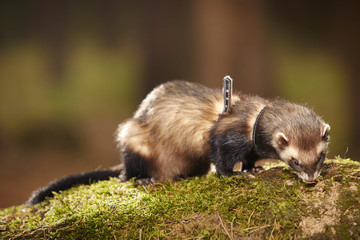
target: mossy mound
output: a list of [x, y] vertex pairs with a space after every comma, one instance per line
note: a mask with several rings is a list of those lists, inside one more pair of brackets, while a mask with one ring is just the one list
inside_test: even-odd
[[146, 187], [137, 185], [133, 182], [121, 182], [116, 179], [96, 183], [89, 186], [79, 186], [55, 195], [55, 197], [32, 207], [18, 206], [0, 210], [0, 239], [155, 239], [183, 239], [187, 238], [224, 239], [285, 239], [292, 238], [339, 239], [360, 238], [360, 163], [337, 158], [326, 162], [322, 176], [316, 184], [306, 185], [282, 164], [273, 164], [253, 179], [246, 176], [225, 178], [216, 175], [197, 177], [176, 182], [161, 182]]

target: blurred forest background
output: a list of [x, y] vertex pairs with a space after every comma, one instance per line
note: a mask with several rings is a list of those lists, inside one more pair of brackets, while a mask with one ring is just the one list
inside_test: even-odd
[[210, 87], [222, 88], [222, 79], [226, 74], [234, 77], [234, 89], [267, 97], [280, 96], [289, 100], [308, 104], [331, 125], [331, 147], [328, 157], [340, 156], [360, 160], [359, 132], [360, 110], [359, 78], [360, 74], [360, 2], [327, 0], [313, 1], [257, 0], [253, 1], [219, 0], [94, 1], [49, 1], [45, 0], [27, 1], [2, 0], [0, 4], [0, 207], [6, 207], [24, 202], [32, 190], [64, 175], [117, 164], [119, 159], [114, 138], [114, 133], [119, 123], [131, 116], [141, 101], [153, 87], [168, 80], [181, 79], [202, 83]]

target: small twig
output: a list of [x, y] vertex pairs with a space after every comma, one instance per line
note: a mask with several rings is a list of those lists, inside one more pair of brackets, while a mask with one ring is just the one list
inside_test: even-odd
[[259, 228], [268, 227], [273, 225], [265, 225], [260, 227], [256, 226], [243, 229], [243, 231], [247, 231]]
[[354, 206], [350, 206], [350, 207], [346, 209], [343, 215], [347, 215], [347, 214], [351, 208], [355, 207]]
[[274, 221], [274, 226], [271, 232], [269, 239], [272, 239], [273, 237], [273, 233], [275, 229], [276, 225], [276, 217]]
[[157, 182], [153, 184], [155, 185], [153, 186], [158, 185], [162, 186], [165, 191], [166, 189], [165, 185], [159, 182]]
[[230, 231], [232, 238], [234, 238], [234, 234], [233, 227], [234, 221], [236, 217], [237, 216], [234, 216], [231, 223], [231, 230]]
[[255, 211], [255, 208], [249, 217], [248, 220], [248, 226], [250, 226], [251, 218]]
[[226, 226], [225, 226], [223, 221], [218, 212], [217, 215], [220, 221], [221, 225], [223, 228], [225, 232], [228, 236], [230, 240], [234, 239], [233, 238], [226, 228]]
[[[265, 226], [258, 227], [254, 227], [251, 229], [255, 229], [251, 231], [247, 234], [249, 235], [264, 228], [267, 228], [273, 226], [271, 225], [263, 225]], [[244, 230], [249, 230], [250, 228], [246, 229]]]
[[142, 240], [142, 229], [140, 229], [139, 232], [139, 240]]
[[148, 194], [149, 192], [145, 186], [143, 185], [142, 186], [143, 188]]

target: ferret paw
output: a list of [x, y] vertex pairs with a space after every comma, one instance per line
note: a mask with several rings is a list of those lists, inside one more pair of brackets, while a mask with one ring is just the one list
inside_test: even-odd
[[260, 173], [265, 171], [263, 167], [259, 166], [252, 168], [251, 171], [253, 173]]
[[156, 179], [154, 178], [143, 178], [139, 179], [136, 179], [135, 182], [136, 183], [140, 185], [151, 185], [155, 183], [156, 183]]
[[242, 172], [247, 173], [259, 173], [264, 171], [264, 168], [260, 166], [256, 166], [258, 167], [254, 167], [250, 169], [246, 169], [242, 170]]
[[255, 177], [252, 173], [251, 171], [245, 170], [243, 171], [241, 171], [235, 172], [236, 177], [237, 176], [245, 176], [245, 177], [250, 179], [254, 179]]

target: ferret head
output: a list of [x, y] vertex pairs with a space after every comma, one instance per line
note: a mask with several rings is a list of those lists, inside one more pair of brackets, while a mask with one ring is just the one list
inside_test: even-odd
[[[284, 129], [275, 132], [273, 136], [273, 141], [272, 143], [282, 161], [286, 162], [303, 181], [307, 183], [312, 183], [319, 177], [327, 152], [329, 137], [330, 126], [322, 121], [317, 121], [316, 123], [312, 123], [311, 126], [292, 126], [295, 127], [289, 130]], [[304, 125], [308, 121], [303, 121]]]

